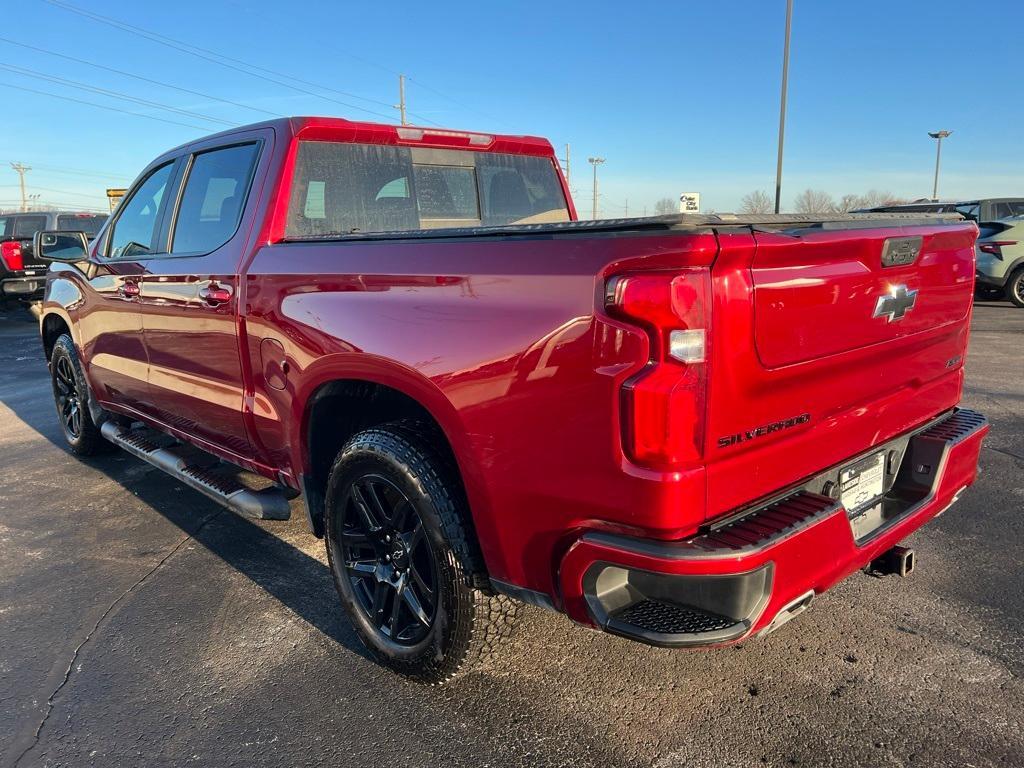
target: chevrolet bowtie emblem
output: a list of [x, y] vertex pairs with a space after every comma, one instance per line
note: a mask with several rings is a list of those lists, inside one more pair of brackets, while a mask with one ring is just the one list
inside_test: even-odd
[[873, 314], [874, 318], [886, 317], [888, 322], [902, 319], [906, 313], [913, 309], [916, 303], [917, 289], [908, 291], [906, 285], [891, 286], [888, 293], [878, 298]]

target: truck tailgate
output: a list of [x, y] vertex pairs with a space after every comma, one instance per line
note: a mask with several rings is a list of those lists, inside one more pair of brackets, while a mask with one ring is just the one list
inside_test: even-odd
[[720, 232], [721, 251], [713, 269], [714, 315], [706, 442], [708, 477], [708, 517], [714, 517], [807, 478], [912, 428], [953, 407], [959, 401], [973, 290], [975, 225], [950, 221], [922, 226], [849, 226], [796, 228], [786, 231]]

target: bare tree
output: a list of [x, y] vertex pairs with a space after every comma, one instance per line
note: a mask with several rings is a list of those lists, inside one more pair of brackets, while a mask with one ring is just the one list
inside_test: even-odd
[[740, 212], [747, 214], [757, 214], [772, 213], [774, 210], [774, 201], [767, 193], [761, 190], [756, 190], [749, 193], [742, 198]]
[[837, 205], [837, 209], [842, 212], [848, 212], [859, 209], [871, 207], [866, 201], [866, 195], [850, 194], [845, 194], [840, 199]]
[[826, 213], [831, 213], [837, 211], [837, 205], [833, 198], [827, 192], [820, 190], [806, 189], [797, 197], [794, 204], [795, 210], [799, 213], [809, 214]]
[[666, 197], [661, 199], [660, 199], [655, 203], [654, 210], [656, 215], [665, 215], [679, 212], [679, 203], [671, 198]]
[[903, 204], [905, 200], [896, 197], [890, 192], [873, 189], [863, 194], [845, 194], [838, 203], [838, 210], [846, 212], [855, 210], [872, 208], [884, 205], [892, 205]]

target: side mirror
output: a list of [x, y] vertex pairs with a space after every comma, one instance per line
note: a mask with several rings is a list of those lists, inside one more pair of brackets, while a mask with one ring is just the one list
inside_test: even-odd
[[88, 243], [86, 233], [79, 231], [37, 231], [33, 238], [33, 250], [36, 257], [43, 260], [70, 263], [85, 261], [88, 257]]

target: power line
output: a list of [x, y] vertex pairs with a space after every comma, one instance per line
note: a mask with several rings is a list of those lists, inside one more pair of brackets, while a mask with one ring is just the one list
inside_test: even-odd
[[92, 62], [65, 54], [26, 44], [0, 36], [0, 41], [5, 43], [88, 66], [163, 87], [209, 100], [249, 110], [273, 117], [284, 117], [281, 114], [257, 107], [208, 94], [146, 77], [120, 69]]
[[34, 168], [41, 171], [45, 171], [48, 174], [67, 175], [85, 177], [95, 179], [120, 179], [127, 180], [134, 178], [134, 174], [130, 173], [99, 171], [90, 171], [78, 169], [56, 167], [36, 164]]
[[210, 128], [166, 119], [161, 117], [128, 111], [111, 106], [42, 91], [8, 83], [0, 82], [0, 87], [4, 87], [35, 94], [94, 107], [101, 109], [157, 121], [173, 125], [195, 129], [201, 131], [208, 132]]
[[117, 91], [113, 91], [72, 80], [51, 75], [30, 69], [11, 65], [0, 62], [0, 68], [14, 73], [63, 85], [82, 89], [113, 98], [119, 99], [162, 110], [225, 125], [231, 127], [239, 126], [238, 123], [179, 108], [153, 101], [136, 97]]
[[[330, 40], [322, 36], [316, 36], [331, 49], [353, 60], [382, 71], [394, 75], [403, 74], [392, 68], [357, 55], [337, 46]], [[413, 83], [456, 105], [503, 125], [503, 121], [476, 108], [467, 105], [417, 79], [407, 77], [408, 82]], [[260, 13], [252, 8], [241, 6], [237, 3], [231, 3], [244, 9], [246, 13], [259, 16], [274, 25], [276, 20], [264, 13]], [[435, 125], [439, 124], [414, 112], [406, 110], [408, 114], [421, 120]]]
[[[393, 120], [393, 116], [341, 101], [253, 71], [258, 70], [335, 93], [389, 107], [389, 104], [372, 100], [325, 86], [311, 83], [292, 76], [228, 57], [215, 51], [178, 40], [108, 17], [85, 10], [59, 0], [43, 0], [49, 4], [70, 12], [142, 37], [151, 41], [235, 71], [260, 79], [318, 98], [383, 118], [389, 121]], [[243, 66], [237, 66], [229, 62], [235, 62]]]
[[[98, 193], [94, 194], [57, 189], [37, 185], [33, 185], [31, 190], [38, 191], [43, 191], [50, 192], [72, 197], [87, 198], [91, 199], [104, 197], [104, 193]], [[16, 185], [2, 185], [4, 188], [18, 186]], [[31, 168], [26, 168], [26, 170], [31, 170]]]

